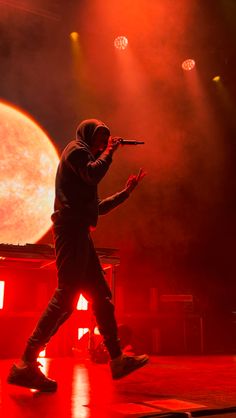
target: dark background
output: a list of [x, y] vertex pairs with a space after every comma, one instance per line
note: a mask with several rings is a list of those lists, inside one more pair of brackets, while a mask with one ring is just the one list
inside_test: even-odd
[[[124, 147], [115, 154], [113, 165], [100, 186], [100, 195], [104, 197], [123, 188], [129, 175], [142, 167], [149, 173], [140, 186], [123, 206], [100, 220], [94, 239], [97, 247], [115, 247], [121, 250], [121, 273], [119, 279], [127, 290], [127, 298], [145, 304], [145, 288], [157, 287], [160, 293], [193, 293], [203, 309], [216, 309], [220, 311], [232, 311], [236, 306], [236, 256], [236, 222], [235, 218], [236, 200], [236, 156], [235, 152], [236, 114], [235, 110], [236, 90], [235, 72], [236, 54], [236, 2], [232, 0], [120, 0], [18, 1], [0, 1], [0, 92], [3, 100], [21, 108], [33, 116], [48, 133], [59, 152], [74, 135], [77, 124], [85, 118], [96, 117], [108, 124], [113, 135], [120, 135], [126, 138], [145, 140], [145, 145], [136, 148]], [[116, 51], [112, 42], [117, 35], [126, 35], [130, 42], [127, 51]], [[180, 67], [185, 58], [195, 58], [196, 68], [186, 74]], [[79, 33], [79, 53], [73, 53], [70, 34], [73, 30]], [[49, 232], [40, 242], [52, 242]], [[211, 78], [220, 74], [221, 82], [217, 84]]]

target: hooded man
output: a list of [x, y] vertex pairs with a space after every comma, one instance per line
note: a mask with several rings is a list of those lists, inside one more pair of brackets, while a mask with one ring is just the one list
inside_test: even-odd
[[111, 372], [114, 379], [120, 378], [141, 367], [147, 363], [148, 359], [147, 355], [137, 356], [128, 356], [122, 353], [118, 337], [117, 325], [114, 313], [114, 307], [111, 301], [112, 295], [104, 276], [102, 268], [91, 239], [90, 231], [97, 226], [98, 215], [105, 214], [126, 200], [145, 174], [141, 169], [137, 176], [130, 176], [123, 190], [103, 200], [98, 199], [97, 186], [108, 170], [114, 153], [120, 145], [120, 138], [110, 136], [110, 130], [104, 123], [96, 119], [91, 119], [81, 122], [76, 131], [76, 138], [67, 145], [62, 153], [56, 176], [54, 211], [52, 215], [58, 282], [58, 287], [28, 341], [21, 360], [17, 365], [13, 365], [8, 378], [9, 383], [45, 391], [55, 391], [57, 387], [57, 382], [46, 377], [40, 369], [37, 360], [39, 353], [45, 346], [63, 323], [69, 318], [76, 306], [78, 297], [81, 292], [88, 294], [92, 301], [92, 307], [99, 329], [111, 359], [110, 364]]

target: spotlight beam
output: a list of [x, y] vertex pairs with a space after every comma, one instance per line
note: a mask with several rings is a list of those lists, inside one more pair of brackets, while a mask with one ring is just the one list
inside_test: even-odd
[[62, 20], [61, 19], [57, 14], [51, 12], [44, 9], [38, 8], [34, 8], [24, 5], [23, 3], [19, 4], [19, 1], [7, 0], [0, 0], [0, 4], [1, 4], [24, 11], [24, 12], [29, 13], [48, 19], [58, 21]]

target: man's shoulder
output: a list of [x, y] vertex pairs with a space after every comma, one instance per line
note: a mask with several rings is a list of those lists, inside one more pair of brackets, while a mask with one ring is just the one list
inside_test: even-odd
[[94, 161], [94, 157], [92, 155], [90, 151], [87, 147], [75, 140], [71, 140], [64, 149], [62, 153], [61, 160], [62, 164], [63, 162], [67, 162], [70, 164], [78, 166], [79, 165], [85, 165], [90, 161]]
[[84, 154], [84, 153], [88, 154], [90, 153], [88, 149], [88, 148], [79, 143], [75, 140], [71, 140], [66, 146], [64, 149], [62, 155], [63, 153], [64, 158], [66, 158], [73, 153], [80, 154]]

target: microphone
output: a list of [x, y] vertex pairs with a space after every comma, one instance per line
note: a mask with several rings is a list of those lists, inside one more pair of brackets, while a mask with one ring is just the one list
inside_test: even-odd
[[144, 142], [142, 141], [130, 140], [120, 139], [119, 141], [121, 145], [137, 145], [144, 144]]

